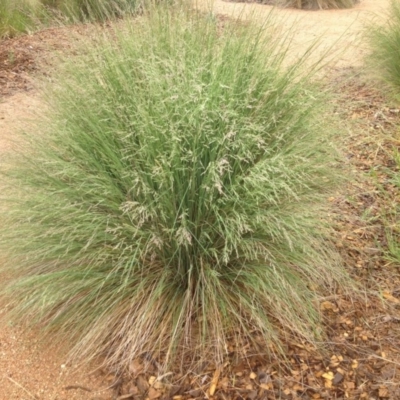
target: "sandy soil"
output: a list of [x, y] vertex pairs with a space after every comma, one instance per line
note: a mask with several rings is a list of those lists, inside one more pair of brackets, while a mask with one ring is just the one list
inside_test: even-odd
[[34, 116], [34, 111], [40, 104], [40, 100], [36, 97], [34, 92], [28, 94], [24, 92], [17, 93], [0, 103], [0, 153], [8, 151], [13, 147], [16, 132], [24, 128]]
[[[64, 353], [53, 347], [41, 344], [39, 335], [24, 332], [21, 328], [4, 323], [0, 328], [0, 400], [26, 400], [30, 399], [47, 400], [60, 400], [107, 399], [111, 398], [110, 391], [100, 390], [112, 383], [113, 377], [102, 375], [98, 372], [93, 374], [94, 367], [77, 368], [73, 365], [67, 365]], [[338, 57], [340, 66], [355, 66], [360, 65], [365, 50], [358, 40], [366, 21], [387, 9], [390, 0], [362, 0], [358, 6], [351, 10], [331, 11], [317, 11], [275, 10], [276, 14], [282, 18], [282, 29], [296, 24], [296, 33], [293, 43], [293, 48], [304, 49], [317, 38], [322, 38], [319, 47], [321, 51], [332, 46], [343, 50]], [[29, 91], [22, 91], [4, 97], [0, 103], [0, 163], [1, 154], [11, 150], [15, 133], [24, 126], [40, 103], [35, 91], [32, 87]], [[215, 12], [231, 16], [242, 14], [247, 17], [253, 16], [257, 21], [262, 21], [273, 7], [254, 3], [250, 4], [235, 3], [216, 0], [213, 6]], [[206, 7], [206, 2], [202, 2], [200, 7]], [[29, 38], [24, 43], [29, 46]], [[85, 388], [93, 390], [88, 392]]]
[[317, 40], [319, 51], [314, 52], [315, 56], [323, 53], [328, 49], [336, 52], [334, 59], [338, 66], [342, 67], [350, 65], [360, 65], [365, 49], [360, 40], [360, 35], [365, 28], [367, 22], [382, 15], [390, 4], [390, 0], [362, 0], [355, 8], [344, 10], [331, 10], [309, 11], [290, 9], [275, 9], [271, 6], [254, 3], [239, 3], [226, 0], [216, 0], [211, 3], [207, 0], [198, 0], [201, 7], [208, 9], [212, 8], [216, 13], [232, 16], [242, 17], [255, 19], [261, 23], [265, 20], [269, 13], [273, 12], [278, 20], [283, 32], [290, 29], [295, 33], [291, 47], [300, 54]]
[[107, 400], [111, 398], [111, 391], [107, 388], [112, 384], [113, 376], [108, 377], [95, 370], [94, 366], [84, 368], [66, 363], [66, 359], [59, 349], [47, 343], [41, 343], [38, 335], [24, 331], [20, 328], [9, 325], [0, 327], [0, 400], [86, 400], [90, 399]]

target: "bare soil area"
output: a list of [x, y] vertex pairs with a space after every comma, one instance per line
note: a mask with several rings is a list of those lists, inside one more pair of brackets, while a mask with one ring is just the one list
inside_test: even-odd
[[[66, 361], [65, 351], [43, 341], [38, 333], [25, 331], [0, 317], [0, 400], [51, 400], [170, 399], [177, 400], [200, 399], [240, 400], [275, 399], [400, 399], [400, 276], [397, 267], [381, 257], [386, 244], [381, 211], [400, 199], [387, 177], [387, 169], [394, 168], [390, 150], [400, 142], [395, 140], [400, 122], [400, 114], [396, 105], [390, 104], [363, 78], [361, 66], [366, 49], [359, 39], [366, 22], [386, 10], [391, 0], [362, 0], [354, 9], [333, 11], [274, 10], [282, 20], [282, 30], [295, 24], [296, 32], [292, 46], [300, 52], [320, 37], [319, 52], [331, 48], [338, 51], [335, 65], [329, 68], [329, 84], [337, 94], [336, 114], [342, 122], [347, 160], [359, 178], [330, 200], [332, 204], [332, 222], [336, 229], [336, 243], [351, 274], [369, 288], [373, 295], [362, 304], [354, 304], [344, 296], [335, 295], [321, 300], [321, 307], [330, 336], [327, 353], [322, 355], [299, 343], [288, 343], [289, 368], [265, 359], [259, 355], [249, 356], [246, 362], [234, 356], [221, 371], [206, 363], [203, 371], [194, 371], [188, 378], [172, 372], [161, 379], [156, 362], [146, 375], [142, 373], [143, 365], [153, 360], [136, 359], [129, 373], [120, 377], [91, 365], [82, 367]], [[26, 125], [41, 105], [35, 86], [35, 76], [47, 74], [58, 51], [71, 51], [80, 34], [87, 34], [88, 27], [51, 28], [38, 33], [0, 42], [0, 158], [12, 149], [16, 133]], [[215, 12], [229, 16], [251, 16], [262, 22], [273, 7], [256, 3], [239, 3], [217, 0], [212, 4]], [[376, 189], [377, 181], [394, 195], [388, 200]], [[252, 349], [243, 342], [243, 351], [251, 354]]]
[[251, 18], [262, 23], [271, 12], [275, 14], [283, 31], [291, 30], [295, 32], [291, 46], [293, 51], [298, 51], [299, 55], [317, 40], [319, 49], [313, 55], [324, 54], [328, 49], [330, 53], [335, 52], [334, 62], [340, 67], [360, 65], [362, 61], [362, 57], [366, 50], [364, 45], [360, 40], [360, 36], [365, 28], [367, 22], [382, 15], [388, 8], [391, 0], [363, 0], [353, 8], [342, 10], [331, 10], [309, 11], [293, 9], [280, 9], [250, 1], [238, 2], [230, 0], [198, 0], [200, 6], [206, 9], [212, 8], [216, 13], [231, 16]]

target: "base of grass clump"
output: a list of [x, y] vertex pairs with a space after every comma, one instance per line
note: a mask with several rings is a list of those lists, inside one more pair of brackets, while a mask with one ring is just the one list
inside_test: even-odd
[[67, 338], [73, 346], [72, 354], [86, 360], [96, 356], [104, 356], [107, 363], [122, 369], [137, 357], [148, 353], [165, 365], [183, 356], [190, 362], [205, 358], [220, 365], [230, 346], [241, 348], [244, 337], [265, 352], [283, 352], [284, 342], [291, 336], [313, 344], [323, 339], [316, 296], [353, 287], [328, 241], [329, 230], [324, 222], [326, 197], [337, 183], [336, 155], [323, 114], [325, 102], [302, 69], [305, 59], [286, 65], [282, 38], [275, 41], [267, 26], [262, 29], [225, 20], [223, 30], [214, 17], [161, 8], [125, 26], [86, 50], [86, 55], [66, 63], [48, 91], [48, 112], [26, 138], [29, 151], [3, 162], [2, 170], [9, 187], [2, 192], [3, 226], [0, 247], [9, 254], [8, 263], [2, 270], [13, 277], [4, 293], [14, 318], [44, 327], [59, 339]]

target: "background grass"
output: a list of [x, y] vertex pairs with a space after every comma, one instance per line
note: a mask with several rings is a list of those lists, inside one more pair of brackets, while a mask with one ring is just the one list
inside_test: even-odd
[[[393, 101], [397, 103], [400, 101], [400, 2], [397, 0], [392, 0], [388, 13], [386, 23], [374, 23], [367, 26], [366, 35], [370, 45], [371, 51], [368, 59], [369, 67], [373, 72], [375, 78], [379, 80], [384, 84], [385, 94], [389, 94]], [[400, 225], [398, 204], [394, 198], [392, 202], [392, 207], [387, 216], [386, 224], [386, 228], [388, 247], [388, 259], [393, 262], [400, 263], [400, 247], [399, 243], [400, 233]], [[397, 165], [397, 171], [390, 172], [389, 176], [395, 186], [400, 187], [400, 174], [398, 170], [400, 167], [400, 158], [396, 149], [394, 149], [394, 160]], [[395, 142], [398, 142], [398, 138], [395, 138]]]
[[[386, 235], [388, 246], [388, 252], [387, 257], [389, 261], [400, 265], [400, 210], [399, 199], [392, 198], [392, 206], [388, 213], [386, 223]], [[397, 168], [396, 166], [395, 170], [390, 172], [389, 175], [394, 186], [400, 191], [400, 155], [398, 150], [394, 150], [394, 158]]]
[[41, 4], [40, 4], [39, 0], [0, 0], [0, 37], [8, 37], [13, 36], [18, 33], [26, 33], [35, 26], [35, 21], [40, 11]]
[[221, 364], [229, 345], [240, 351], [243, 339], [252, 341], [263, 353], [282, 352], [289, 336], [314, 344], [323, 339], [317, 303], [318, 294], [353, 287], [328, 240], [329, 231], [324, 207], [327, 196], [337, 183], [336, 156], [324, 113], [328, 104], [311, 80], [312, 70], [303, 71], [304, 59], [287, 66], [285, 41], [274, 39], [270, 19], [262, 29], [227, 21], [219, 25], [217, 18], [164, 7], [123, 26], [85, 51], [86, 55], [66, 63], [48, 91], [48, 113], [40, 119], [38, 127], [25, 137], [26, 146], [19, 155], [3, 162], [2, 169], [7, 188], [1, 193], [3, 229], [0, 248], [10, 256], [3, 269], [12, 279], [5, 293], [15, 318], [47, 328], [75, 344], [72, 354], [86, 360], [99, 355], [118, 368], [128, 365], [135, 357], [150, 352], [162, 365], [179, 358], [187, 363], [205, 359]]
[[287, 7], [291, 7], [303, 9], [333, 9], [350, 8], [360, 1], [358, 0], [277, 0], [275, 4], [280, 5]]
[[[13, 36], [19, 33], [25, 33], [33, 29], [37, 29], [43, 22], [49, 23], [53, 19], [72, 22], [83, 21], [104, 21], [111, 18], [120, 17], [129, 14], [136, 13], [142, 5], [140, 0], [0, 0], [0, 37], [8, 37]], [[360, 0], [267, 0], [267, 4], [275, 4], [280, 6], [307, 9], [322, 9], [349, 8], [355, 5]]]
[[397, 0], [392, 0], [385, 24], [380, 23], [372, 24], [367, 27], [367, 36], [371, 49], [371, 53], [369, 62], [375, 72], [375, 75], [389, 87], [392, 89], [392, 93], [397, 100], [400, 98], [400, 2]]
[[32, 30], [39, 29], [44, 23], [49, 24], [52, 22], [77, 22], [104, 21], [110, 19], [127, 15], [135, 14], [140, 6], [140, 0], [0, 0], [0, 37], [11, 37], [21, 33], [26, 33]]
[[42, 3], [52, 9], [57, 11], [64, 17], [73, 21], [103, 21], [115, 17], [120, 17], [129, 13], [134, 13], [137, 9], [139, 1], [137, 0], [59, 0], [42, 0]]

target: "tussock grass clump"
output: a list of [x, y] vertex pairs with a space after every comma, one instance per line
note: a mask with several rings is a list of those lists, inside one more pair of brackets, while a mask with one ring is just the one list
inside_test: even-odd
[[277, 5], [282, 5], [286, 7], [290, 7], [302, 9], [337, 9], [350, 8], [360, 1], [358, 0], [277, 0]]
[[179, 356], [194, 361], [207, 356], [210, 361], [221, 362], [229, 345], [242, 347], [241, 337], [251, 340], [264, 352], [283, 352], [285, 338], [293, 336], [312, 343], [321, 339], [317, 295], [334, 289], [346, 279], [326, 236], [324, 207], [326, 196], [338, 180], [334, 170], [336, 154], [331, 145], [328, 128], [322, 115], [325, 103], [301, 69], [304, 60], [284, 66], [285, 48], [268, 30], [226, 21], [222, 29], [215, 17], [163, 9], [141, 19], [99, 42], [94, 50], [88, 48], [86, 56], [66, 64], [50, 91], [48, 117], [27, 139], [29, 145], [20, 157], [13, 157], [2, 167], [10, 188], [3, 193], [4, 223], [1, 247], [9, 252], [8, 273], [15, 277], [8, 287], [10, 306], [17, 317], [52, 328], [75, 342], [74, 354], [87, 359], [98, 354], [105, 356], [107, 362], [122, 367], [139, 355], [149, 352], [163, 364]]
[[400, 99], [400, 2], [397, 0], [393, 0], [389, 9], [388, 19], [383, 25], [382, 21], [368, 26], [367, 30], [367, 34], [371, 47], [371, 53], [370, 62], [376, 72], [377, 77], [384, 81], [391, 88], [394, 95], [397, 99]]

